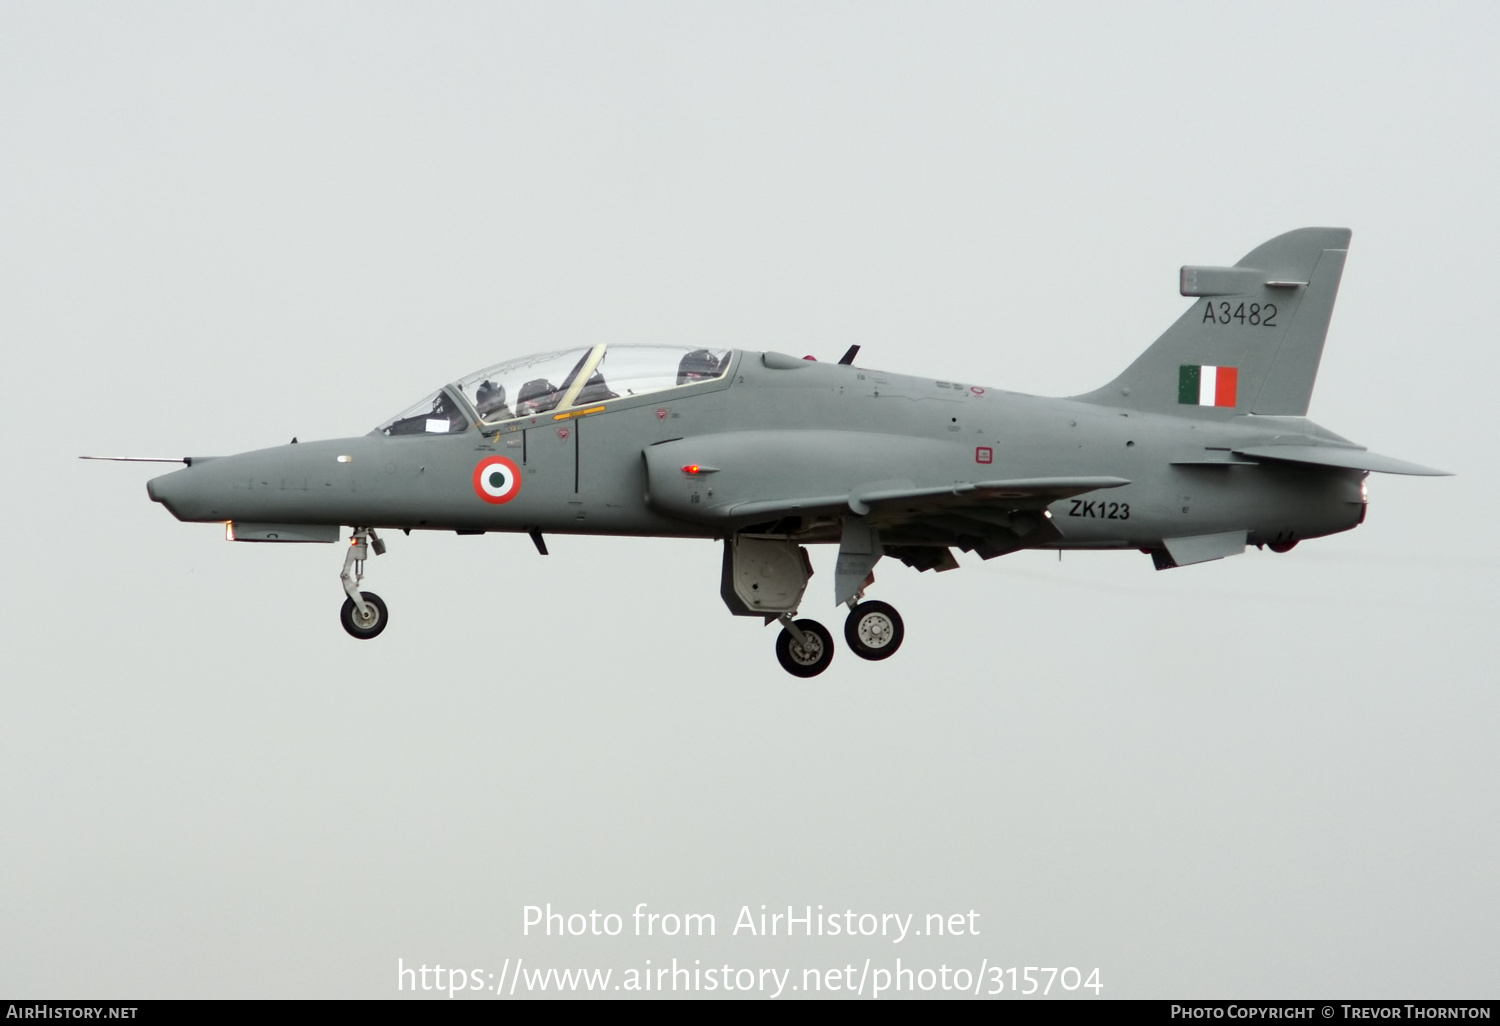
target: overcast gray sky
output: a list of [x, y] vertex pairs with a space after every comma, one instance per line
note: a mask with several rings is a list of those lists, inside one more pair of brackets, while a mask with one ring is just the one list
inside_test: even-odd
[[[1495, 402], [1500, 9], [1492, 4], [6, 4], [0, 5], [0, 392], [7, 478], [0, 505], [0, 994], [25, 997], [395, 996], [396, 960], [499, 973], [505, 958], [622, 970], [671, 960], [759, 967], [1034, 965], [1099, 969], [1105, 996], [1495, 996], [1500, 975], [1497, 773]], [[357, 645], [339, 629], [338, 547], [227, 545], [215, 525], [180, 525], [143, 492], [152, 467], [77, 462], [79, 453], [213, 454], [364, 432], [443, 382], [510, 356], [601, 341], [698, 343], [836, 356], [857, 342], [868, 366], [1046, 394], [1085, 392], [1112, 377], [1181, 312], [1177, 266], [1230, 263], [1273, 234], [1316, 223], [1355, 231], [1311, 417], [1376, 451], [1458, 472], [1454, 479], [1372, 477], [1369, 521], [1348, 535], [1158, 574], [1139, 553], [1018, 554], [939, 576], [883, 565], [875, 593], [906, 615], [906, 645], [887, 663], [841, 656], [812, 682], [778, 669], [771, 630], [728, 615], [717, 598], [718, 548], [708, 543], [558, 537], [543, 560], [524, 537], [395, 536], [368, 579], [392, 606], [389, 632]], [[730, 936], [741, 905], [881, 913], [979, 912], [980, 936], [889, 940]], [[521, 937], [523, 905], [565, 910], [713, 912], [714, 939]], [[807, 612], [831, 624], [832, 552], [818, 549]]]

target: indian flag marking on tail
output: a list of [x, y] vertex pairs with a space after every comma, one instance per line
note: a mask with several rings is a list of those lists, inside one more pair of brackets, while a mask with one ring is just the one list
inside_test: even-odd
[[1181, 365], [1179, 377], [1179, 404], [1224, 407], [1235, 407], [1237, 403], [1237, 387], [1238, 369], [1234, 367], [1224, 367], [1204, 365]]

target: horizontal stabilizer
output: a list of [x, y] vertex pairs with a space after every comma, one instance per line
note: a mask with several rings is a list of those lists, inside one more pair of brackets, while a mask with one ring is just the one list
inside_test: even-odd
[[1275, 460], [1373, 472], [1419, 476], [1452, 476], [1450, 472], [1439, 470], [1354, 448], [1308, 445], [1268, 445], [1234, 450], [1236, 454], [1263, 460]]

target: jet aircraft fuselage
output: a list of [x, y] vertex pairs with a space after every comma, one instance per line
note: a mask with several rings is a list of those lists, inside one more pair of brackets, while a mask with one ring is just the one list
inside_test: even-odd
[[151, 480], [148, 492], [181, 520], [224, 522], [233, 540], [269, 542], [335, 541], [342, 525], [353, 527], [344, 568], [343, 626], [356, 638], [374, 638], [389, 621], [384, 601], [360, 587], [367, 550], [384, 551], [378, 529], [528, 533], [544, 556], [548, 533], [711, 538], [724, 542], [720, 595], [733, 614], [782, 621], [777, 654], [790, 673], [809, 677], [825, 669], [834, 652], [831, 634], [816, 621], [795, 619], [811, 572], [804, 544], [838, 544], [833, 600], [850, 607], [844, 639], [864, 659], [884, 659], [899, 649], [905, 628], [890, 605], [863, 599], [877, 562], [889, 556], [921, 571], [956, 569], [955, 549], [988, 559], [1021, 549], [1141, 549], [1163, 570], [1235, 555], [1254, 545], [1283, 553], [1302, 541], [1353, 528], [1365, 518], [1367, 473], [1441, 474], [1368, 451], [1305, 418], [1350, 238], [1345, 229], [1307, 228], [1271, 239], [1231, 267], [1183, 267], [1179, 291], [1195, 301], [1174, 325], [1109, 385], [1073, 398], [1041, 398], [979, 384], [886, 373], [855, 364], [856, 346], [835, 364], [768, 351], [603, 344], [506, 361], [446, 386], [365, 436], [278, 446], [232, 456], [183, 458], [186, 468]]
[[[1045, 548], [1159, 548], [1165, 538], [1243, 531], [1251, 545], [1317, 537], [1353, 528], [1364, 514], [1363, 471], [1247, 458], [1236, 451], [1279, 445], [1351, 445], [1303, 418], [1239, 416], [1223, 421], [1150, 413], [762, 353], [734, 352], [725, 379], [557, 420], [550, 411], [510, 423], [502, 430], [395, 436], [380, 434], [286, 445], [220, 458], [195, 458], [190, 468], [151, 481], [150, 494], [181, 520], [372, 526], [385, 528], [721, 538], [794, 504], [808, 521], [827, 520], [824, 540], [837, 540], [837, 520], [862, 493], [962, 488], [977, 482], [1068, 477], [1098, 478], [1105, 487], [1044, 504], [1058, 533], [1036, 543]], [[508, 503], [485, 502], [472, 485], [476, 465], [490, 454], [507, 457], [521, 469], [520, 485]], [[881, 533], [886, 545], [933, 544], [935, 533], [919, 513], [931, 503], [915, 496], [907, 523], [893, 511]], [[978, 521], [956, 527], [954, 537], [984, 545], [985, 532]]]

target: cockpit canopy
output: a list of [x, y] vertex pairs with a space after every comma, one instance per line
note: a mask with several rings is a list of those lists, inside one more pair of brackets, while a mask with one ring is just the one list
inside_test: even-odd
[[470, 375], [428, 397], [378, 428], [385, 435], [458, 433], [464, 431], [472, 420], [486, 426], [541, 414], [594, 406], [620, 399], [661, 392], [720, 378], [728, 371], [731, 350], [658, 345], [601, 345], [529, 356], [500, 363]]

